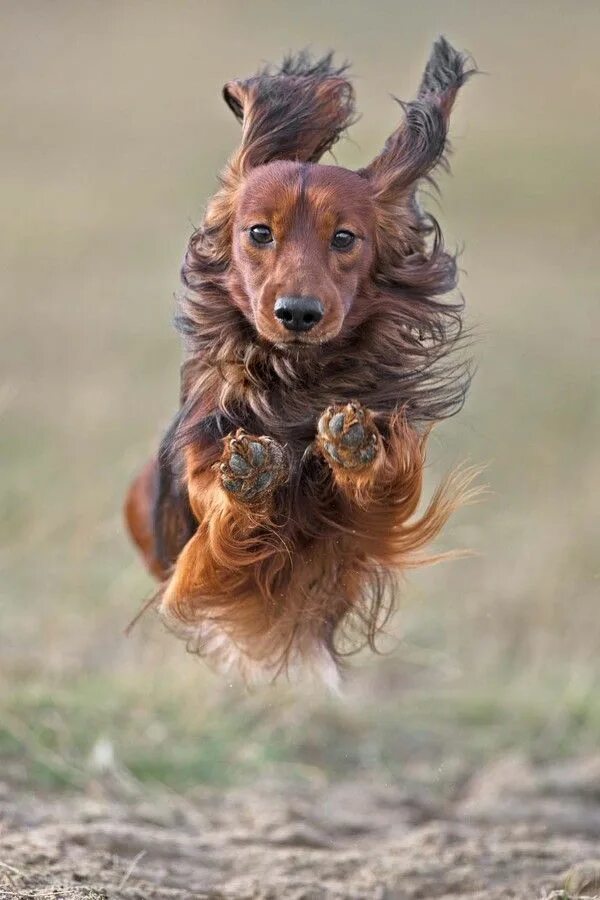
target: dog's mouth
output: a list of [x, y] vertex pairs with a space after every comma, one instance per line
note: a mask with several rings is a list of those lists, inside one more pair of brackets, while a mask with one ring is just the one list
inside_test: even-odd
[[274, 345], [283, 350], [288, 349], [300, 350], [313, 348], [317, 349], [322, 346], [329, 344], [337, 338], [341, 329], [329, 327], [328, 329], [318, 330], [292, 335], [261, 335]]
[[297, 338], [286, 340], [273, 342], [273, 345], [283, 352], [292, 352], [309, 353], [312, 351], [316, 351], [321, 347], [330, 343], [334, 336], [315, 337], [311, 339], [303, 338]]

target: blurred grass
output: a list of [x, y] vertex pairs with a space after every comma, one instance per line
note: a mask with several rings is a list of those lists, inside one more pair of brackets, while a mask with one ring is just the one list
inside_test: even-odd
[[[291, 8], [269, 1], [256, 8], [238, 3], [177, 3], [25, 3], [4, 9], [0, 81], [5, 124], [1, 153], [2, 291], [0, 530], [0, 755], [35, 778], [69, 781], [71, 771], [86, 772], [86, 760], [100, 735], [114, 744], [118, 759], [138, 777], [176, 784], [249, 778], [272, 768], [312, 767], [331, 775], [377, 766], [397, 778], [412, 759], [485, 756], [515, 744], [536, 752], [561, 753], [597, 745], [600, 674], [599, 562], [598, 237], [600, 120], [595, 113], [600, 76], [596, 44], [600, 11], [595, 3], [405, 3], [381, 2], [375, 11], [354, 0]], [[221, 83], [297, 46], [332, 47], [353, 61], [362, 119], [335, 154], [341, 164], [359, 165], [374, 154], [396, 122], [389, 91], [406, 98], [415, 87], [430, 41], [440, 32], [472, 51], [485, 74], [466, 86], [453, 119], [454, 178], [443, 177], [439, 208], [450, 245], [461, 245], [462, 284], [476, 333], [474, 351], [479, 369], [466, 409], [433, 435], [430, 483], [461, 458], [485, 464], [491, 497], [459, 514], [440, 545], [472, 547], [474, 558], [412, 575], [392, 630], [397, 644], [389, 657], [356, 659], [343, 702], [281, 687], [246, 697], [189, 657], [151, 618], [127, 641], [121, 632], [151, 587], [122, 532], [120, 505], [130, 475], [152, 449], [176, 402], [179, 347], [170, 323], [178, 266], [189, 233], [239, 132], [219, 97]]]
[[201, 694], [199, 703], [190, 703], [191, 685], [167, 685], [157, 677], [150, 690], [146, 679], [103, 676], [50, 686], [37, 682], [18, 687], [3, 705], [0, 721], [0, 757], [5, 760], [5, 776], [18, 783], [37, 783], [49, 788], [82, 787], [116, 773], [140, 783], [157, 783], [174, 790], [189, 790], [202, 782], [226, 787], [265, 777], [292, 779], [367, 778], [374, 773], [393, 782], [423, 783], [438, 793], [452, 791], [473, 769], [496, 755], [518, 749], [539, 761], [594, 752], [600, 727], [600, 696], [597, 690], [571, 690], [558, 704], [551, 686], [531, 697], [513, 689], [498, 691], [486, 686], [468, 691], [404, 691], [396, 697], [363, 707], [331, 700], [305, 697], [300, 705], [283, 692], [266, 704], [263, 696], [248, 697], [233, 689], [216, 704]]

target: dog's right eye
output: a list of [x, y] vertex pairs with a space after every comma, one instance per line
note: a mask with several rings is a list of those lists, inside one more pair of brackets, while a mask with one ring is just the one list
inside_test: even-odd
[[254, 243], [261, 245], [271, 243], [273, 240], [273, 235], [271, 230], [268, 226], [260, 224], [250, 227], [249, 232], [251, 238]]

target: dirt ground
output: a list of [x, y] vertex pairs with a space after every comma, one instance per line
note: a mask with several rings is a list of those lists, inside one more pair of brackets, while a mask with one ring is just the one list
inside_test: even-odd
[[2, 785], [0, 799], [0, 898], [147, 898], [151, 900], [183, 900], [189, 898], [284, 898], [288, 900], [426, 898], [519, 898], [533, 900], [550, 897], [591, 896], [600, 892], [600, 884], [588, 880], [585, 866], [571, 875], [569, 893], [563, 894], [566, 870], [600, 857], [600, 758], [535, 767], [515, 756], [499, 760], [456, 786], [453, 796], [442, 801], [426, 789], [411, 790], [373, 780], [332, 784], [262, 783], [225, 792], [206, 788], [187, 796], [139, 793], [126, 799], [108, 785], [83, 795], [44, 797], [13, 790], [8, 782]]

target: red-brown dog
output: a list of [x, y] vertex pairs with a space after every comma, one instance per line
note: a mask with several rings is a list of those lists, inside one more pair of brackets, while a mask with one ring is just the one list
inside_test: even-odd
[[421, 518], [414, 518], [421, 494], [427, 424], [454, 413], [462, 406], [469, 379], [468, 366], [449, 357], [460, 339], [462, 305], [438, 299], [456, 286], [456, 260], [444, 250], [438, 223], [419, 206], [416, 189], [445, 157], [448, 119], [457, 91], [469, 75], [466, 58], [441, 38], [435, 44], [415, 101], [403, 105], [403, 121], [368, 167], [355, 172], [317, 162], [353, 120], [353, 91], [342, 69], [333, 68], [330, 55], [314, 63], [305, 53], [285, 61], [281, 69], [227, 84], [223, 97], [243, 125], [241, 145], [227, 167], [201, 227], [192, 235], [183, 267], [184, 294], [177, 319], [187, 350], [182, 372], [181, 407], [158, 452], [131, 487], [126, 506], [128, 525], [152, 572], [162, 581], [160, 610], [166, 622], [223, 669], [237, 668], [248, 678], [259, 672], [272, 676], [304, 663], [330, 681], [336, 677], [344, 634], [357, 629], [371, 643], [390, 610], [389, 575], [424, 562], [423, 548], [440, 530], [460, 498], [462, 486], [455, 481], [440, 488]]

